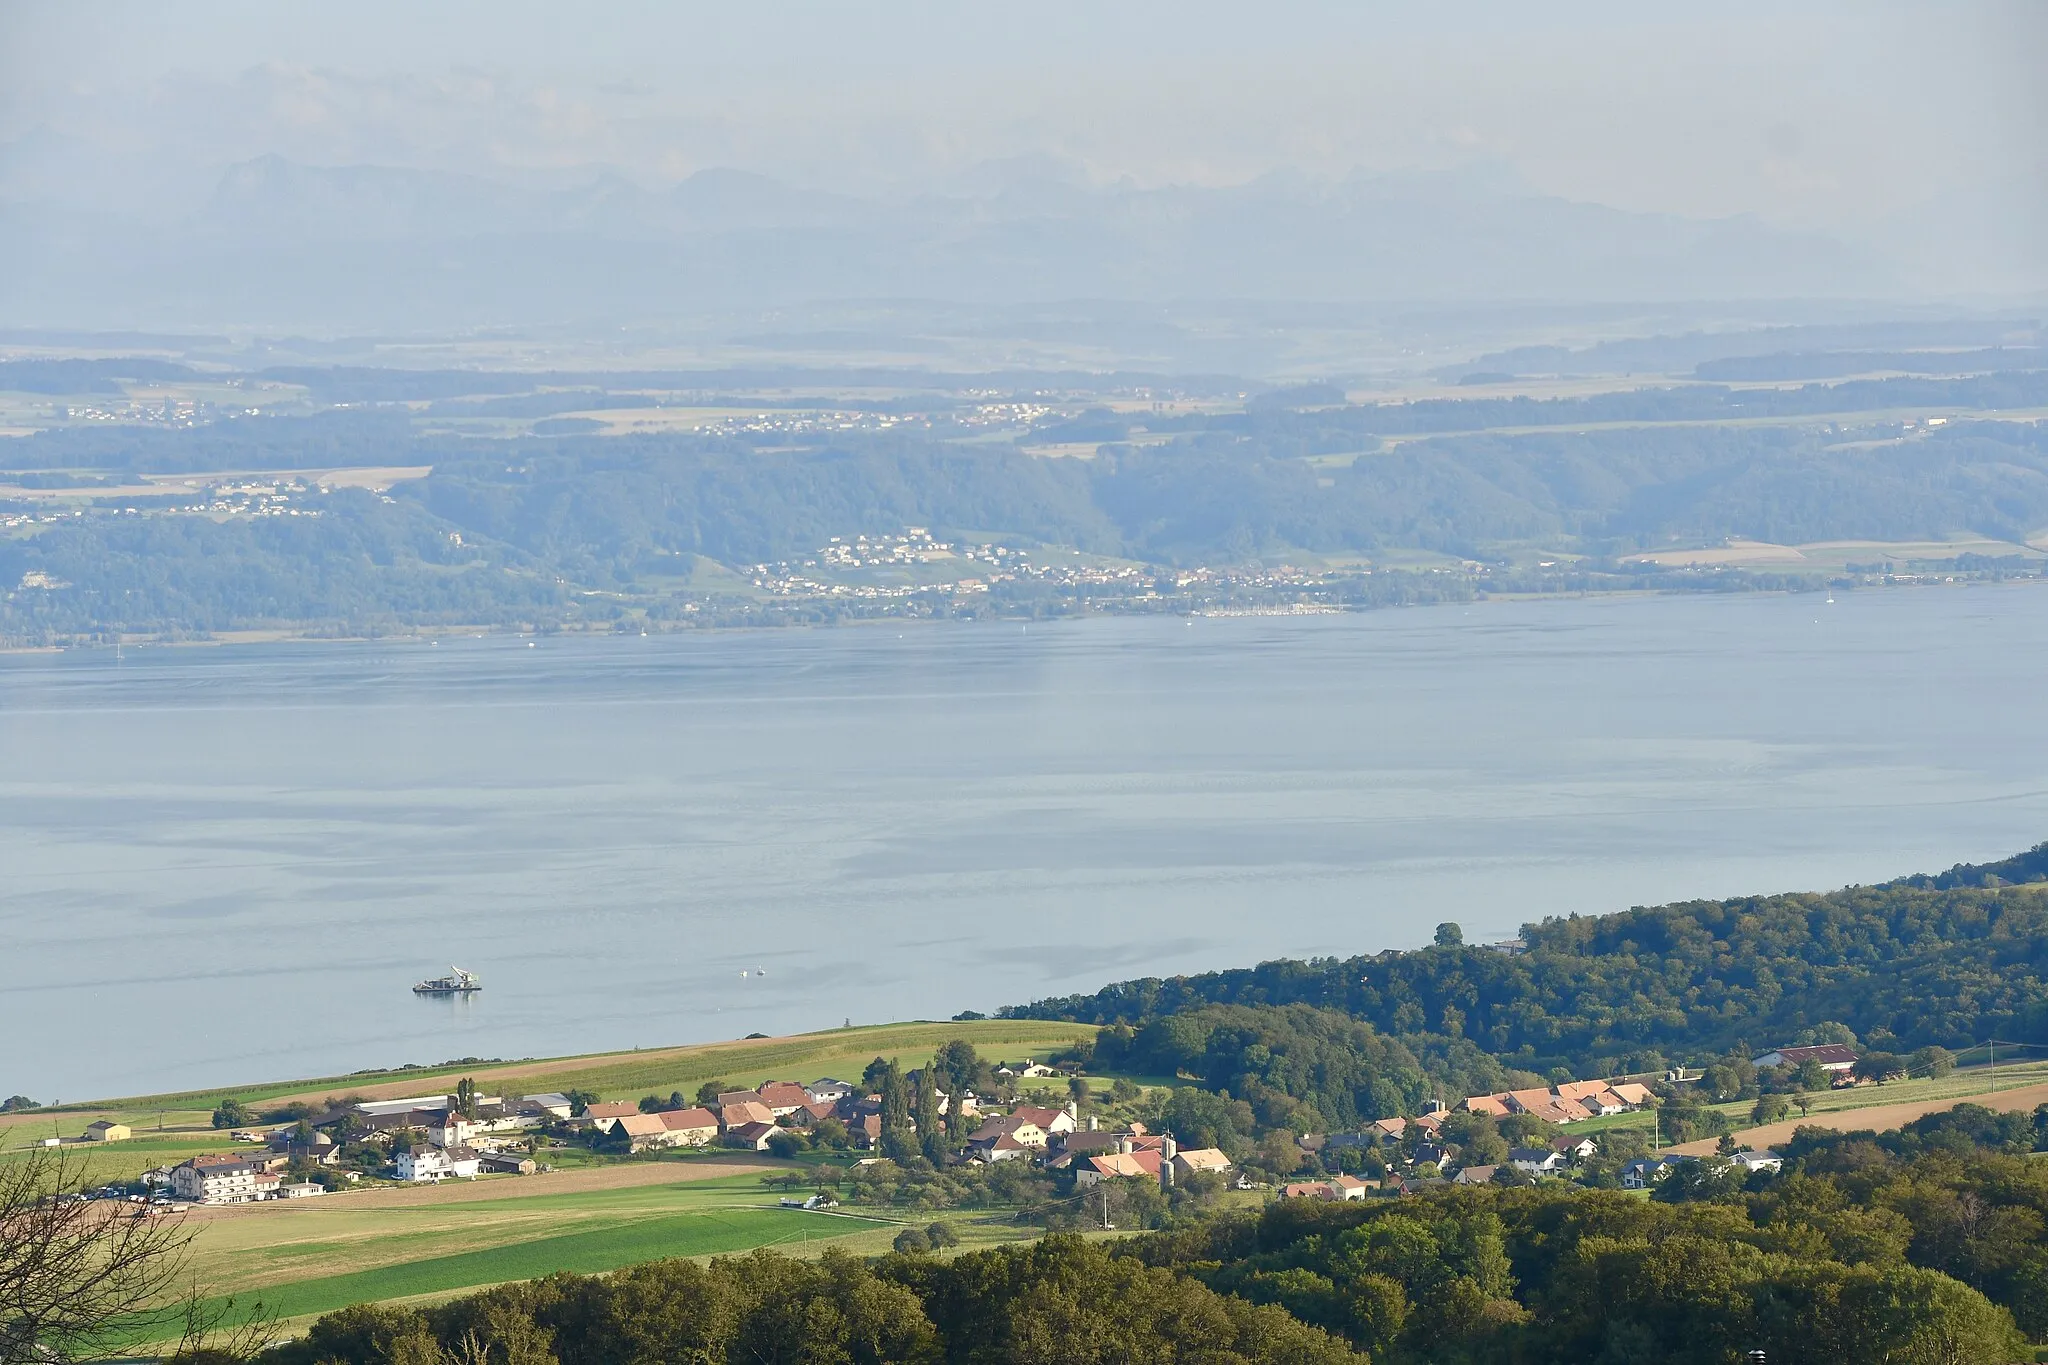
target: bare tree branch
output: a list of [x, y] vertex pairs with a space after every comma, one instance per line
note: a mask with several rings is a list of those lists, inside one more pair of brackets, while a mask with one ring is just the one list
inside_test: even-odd
[[181, 1310], [175, 1290], [191, 1235], [178, 1218], [150, 1205], [88, 1199], [87, 1163], [58, 1149], [34, 1149], [18, 1159], [0, 1163], [0, 1365], [40, 1365], [51, 1358], [86, 1359], [106, 1354], [156, 1324], [174, 1321]]

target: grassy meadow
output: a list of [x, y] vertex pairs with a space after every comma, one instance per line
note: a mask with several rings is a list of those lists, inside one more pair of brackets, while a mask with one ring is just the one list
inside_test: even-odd
[[1005, 1060], [1044, 1056], [1096, 1031], [1092, 1025], [1030, 1021], [983, 1020], [889, 1024], [784, 1036], [514, 1062], [453, 1064], [299, 1080], [270, 1081], [210, 1089], [75, 1103], [18, 1115], [0, 1115], [0, 1147], [11, 1148], [53, 1134], [74, 1138], [94, 1119], [111, 1118], [143, 1131], [207, 1129], [213, 1109], [231, 1097], [254, 1107], [346, 1095], [387, 1098], [446, 1092], [460, 1077], [471, 1076], [485, 1092], [530, 1093], [584, 1089], [608, 1099], [636, 1099], [648, 1093], [693, 1092], [706, 1080], [746, 1086], [777, 1078], [809, 1081], [828, 1074], [853, 1079], [877, 1055], [895, 1057], [907, 1068], [922, 1065], [941, 1045], [956, 1038], [971, 1041], [984, 1056]]

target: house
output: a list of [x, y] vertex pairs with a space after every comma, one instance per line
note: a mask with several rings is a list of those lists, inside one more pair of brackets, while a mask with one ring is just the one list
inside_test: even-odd
[[666, 1145], [666, 1129], [659, 1114], [636, 1113], [613, 1119], [605, 1129], [613, 1137], [625, 1137], [634, 1151]]
[[1057, 1109], [1021, 1105], [1013, 1107], [1009, 1117], [1030, 1122], [1048, 1136], [1074, 1132], [1079, 1126], [1076, 1106], [1071, 1103], [1064, 1107]]
[[1417, 1165], [1432, 1164], [1440, 1167], [1448, 1162], [1450, 1154], [1445, 1148], [1434, 1144], [1422, 1144], [1417, 1147], [1414, 1154], [1414, 1161]]
[[[774, 1124], [774, 1113], [757, 1097], [741, 1099], [737, 1098], [728, 1103], [725, 1096], [721, 1096], [718, 1118], [720, 1127], [727, 1130], [757, 1123]], [[746, 1092], [750, 1097], [753, 1092]]]
[[637, 1113], [614, 1120], [610, 1131], [615, 1135], [622, 1134], [627, 1136], [634, 1151], [662, 1148], [708, 1145], [718, 1134], [720, 1126], [715, 1116], [703, 1107], [646, 1114]]
[[1648, 1088], [1638, 1083], [1630, 1082], [1612, 1084], [1608, 1089], [1626, 1105], [1632, 1109], [1638, 1109], [1653, 1103], [1654, 1097]]
[[1584, 1137], [1560, 1137], [1552, 1140], [1551, 1149], [1568, 1162], [1576, 1162], [1584, 1160], [1598, 1153], [1598, 1145], [1593, 1139]]
[[1769, 1149], [1756, 1150], [1747, 1149], [1734, 1153], [1731, 1159], [1752, 1173], [1760, 1170], [1774, 1172], [1779, 1171], [1783, 1165], [1784, 1157]]
[[1592, 1080], [1567, 1082], [1557, 1085], [1556, 1092], [1559, 1097], [1573, 1101], [1596, 1115], [1604, 1116], [1625, 1112], [1628, 1106], [1609, 1087], [1606, 1081]]
[[478, 1153], [465, 1146], [445, 1147], [429, 1143], [416, 1143], [402, 1149], [393, 1158], [398, 1180], [420, 1183], [437, 1183], [452, 1178], [475, 1179], [481, 1162]]
[[718, 1116], [702, 1106], [663, 1112], [655, 1116], [660, 1120], [669, 1146], [706, 1146], [718, 1136], [720, 1126]]
[[1753, 1058], [1753, 1064], [1758, 1067], [1800, 1067], [1809, 1059], [1831, 1073], [1845, 1073], [1851, 1070], [1858, 1058], [1857, 1052], [1851, 1046], [1840, 1044], [1782, 1047]]
[[108, 1120], [100, 1120], [88, 1125], [85, 1130], [84, 1136], [87, 1141], [109, 1142], [128, 1139], [132, 1135], [129, 1126]]
[[584, 1117], [601, 1130], [609, 1132], [614, 1121], [641, 1113], [637, 1103], [626, 1101], [614, 1101], [591, 1104], [586, 1109]]
[[281, 1183], [276, 1192], [276, 1197], [287, 1199], [307, 1198], [324, 1196], [327, 1191], [324, 1186], [312, 1181]]
[[1499, 1169], [1498, 1165], [1475, 1165], [1462, 1168], [1451, 1179], [1451, 1183], [1459, 1185], [1475, 1185], [1492, 1183]]
[[762, 1085], [758, 1092], [758, 1100], [769, 1109], [772, 1118], [778, 1119], [795, 1113], [812, 1102], [812, 1098], [804, 1086], [790, 1081], [773, 1081]]
[[557, 1119], [569, 1119], [573, 1112], [573, 1101], [565, 1094], [557, 1092], [526, 1095], [520, 1103], [527, 1109]]
[[985, 1144], [971, 1145], [966, 1154], [970, 1159], [976, 1159], [988, 1164], [1006, 1160], [1029, 1159], [1036, 1154], [1036, 1149], [1027, 1146], [1007, 1134], [1001, 1134]]
[[1363, 1200], [1379, 1188], [1378, 1182], [1341, 1174], [1333, 1177], [1328, 1183], [1336, 1199], [1342, 1201]]
[[1367, 1132], [1385, 1140], [1397, 1141], [1404, 1135], [1409, 1121], [1405, 1118], [1399, 1116], [1376, 1120], [1368, 1126]]
[[849, 1137], [857, 1147], [872, 1149], [879, 1145], [882, 1131], [882, 1126], [879, 1113], [871, 1112], [857, 1115], [848, 1121]]
[[222, 1155], [204, 1155], [192, 1158], [171, 1169], [171, 1187], [175, 1197], [207, 1204], [228, 1204], [250, 1202], [258, 1198], [256, 1177], [259, 1173], [254, 1164], [239, 1157]]
[[271, 1153], [284, 1159], [285, 1164], [295, 1161], [304, 1161], [323, 1166], [331, 1166], [339, 1161], [342, 1147], [331, 1135], [314, 1129], [308, 1137], [301, 1138], [297, 1124], [273, 1131], [268, 1144]]
[[1672, 1168], [1685, 1158], [1658, 1157], [1631, 1161], [1624, 1166], [1621, 1173], [1622, 1186], [1626, 1189], [1637, 1190], [1644, 1189], [1668, 1176]]
[[994, 1115], [985, 1120], [968, 1138], [969, 1149], [981, 1144], [992, 1144], [997, 1138], [1006, 1136], [1025, 1147], [1042, 1151], [1048, 1144], [1048, 1132], [1040, 1120], [1045, 1116], [1059, 1111], [1033, 1110], [1021, 1108], [1007, 1115]]
[[1591, 1118], [1591, 1112], [1573, 1100], [1553, 1093], [1546, 1089], [1526, 1089], [1507, 1092], [1506, 1099], [1513, 1112], [1529, 1114], [1552, 1123], [1567, 1123]]
[[1032, 1078], [1056, 1076], [1060, 1074], [1056, 1069], [1027, 1058], [1022, 1064], [1001, 1064], [994, 1068], [994, 1075], [1005, 1078]]
[[1509, 1150], [1509, 1162], [1516, 1169], [1531, 1175], [1549, 1174], [1566, 1166], [1566, 1159], [1560, 1152], [1547, 1148], [1530, 1148], [1516, 1147]]
[[1169, 1166], [1174, 1178], [1180, 1178], [1203, 1172], [1224, 1174], [1232, 1169], [1232, 1164], [1221, 1150], [1213, 1148], [1179, 1149], [1170, 1153]]
[[538, 1170], [537, 1164], [532, 1158], [522, 1156], [515, 1152], [481, 1154], [479, 1158], [479, 1170], [484, 1173], [530, 1175]]
[[1304, 1198], [1330, 1200], [1337, 1197], [1333, 1186], [1327, 1182], [1296, 1182], [1282, 1185], [1278, 1195], [1283, 1199]]
[[1161, 1148], [1144, 1151], [1117, 1151], [1089, 1157], [1075, 1164], [1074, 1171], [1076, 1188], [1086, 1188], [1106, 1179], [1129, 1178], [1146, 1178], [1159, 1182], [1164, 1156]]
[[804, 1087], [806, 1093], [812, 1101], [833, 1104], [854, 1094], [857, 1088], [850, 1083], [827, 1077], [815, 1081]]
[[726, 1129], [724, 1140], [726, 1145], [762, 1151], [767, 1150], [769, 1137], [781, 1130], [771, 1121], [760, 1121], [756, 1120]]
[[251, 1178], [253, 1192], [252, 1202], [270, 1199], [278, 1197], [283, 1183], [282, 1176], [270, 1172], [256, 1171]]
[[1459, 1108], [1468, 1113], [1490, 1115], [1496, 1117], [1505, 1117], [1516, 1111], [1511, 1106], [1508, 1092], [1501, 1092], [1496, 1094], [1468, 1097], [1461, 1101]]

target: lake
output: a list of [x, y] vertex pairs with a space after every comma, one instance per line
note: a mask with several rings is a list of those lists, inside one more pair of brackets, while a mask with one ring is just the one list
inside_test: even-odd
[[[1119, 979], [1424, 943], [1439, 920], [1459, 920], [1470, 940], [1502, 939], [1532, 918], [1707, 896], [1832, 887], [2002, 856], [2048, 838], [2048, 591], [2018, 585], [1842, 594], [1504, 602], [1328, 617], [1150, 618], [652, 636], [166, 648], [0, 657], [0, 1090], [49, 1102], [456, 1058], [563, 1054], [979, 1011]], [[479, 972], [487, 989], [469, 1000], [416, 998], [410, 985], [453, 964]]]

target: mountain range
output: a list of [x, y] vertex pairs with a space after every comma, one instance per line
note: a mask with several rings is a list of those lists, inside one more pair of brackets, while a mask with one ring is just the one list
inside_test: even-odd
[[271, 155], [229, 167], [198, 207], [155, 214], [28, 196], [37, 178], [11, 176], [1, 155], [0, 250], [17, 285], [0, 298], [0, 326], [225, 326], [412, 329], [627, 320], [835, 299], [946, 299], [987, 305], [1066, 299], [1612, 300], [1878, 296], [1895, 287], [1884, 268], [1835, 241], [1742, 217], [1708, 220], [1632, 212], [1545, 195], [1487, 172], [1357, 175], [1332, 181], [1281, 173], [1229, 187], [1099, 185], [1041, 159], [993, 164], [941, 190], [849, 194], [807, 189], [736, 169], [706, 169], [669, 188], [650, 188], [605, 171], [570, 187], [534, 187], [445, 172], [384, 166], [309, 166]]

